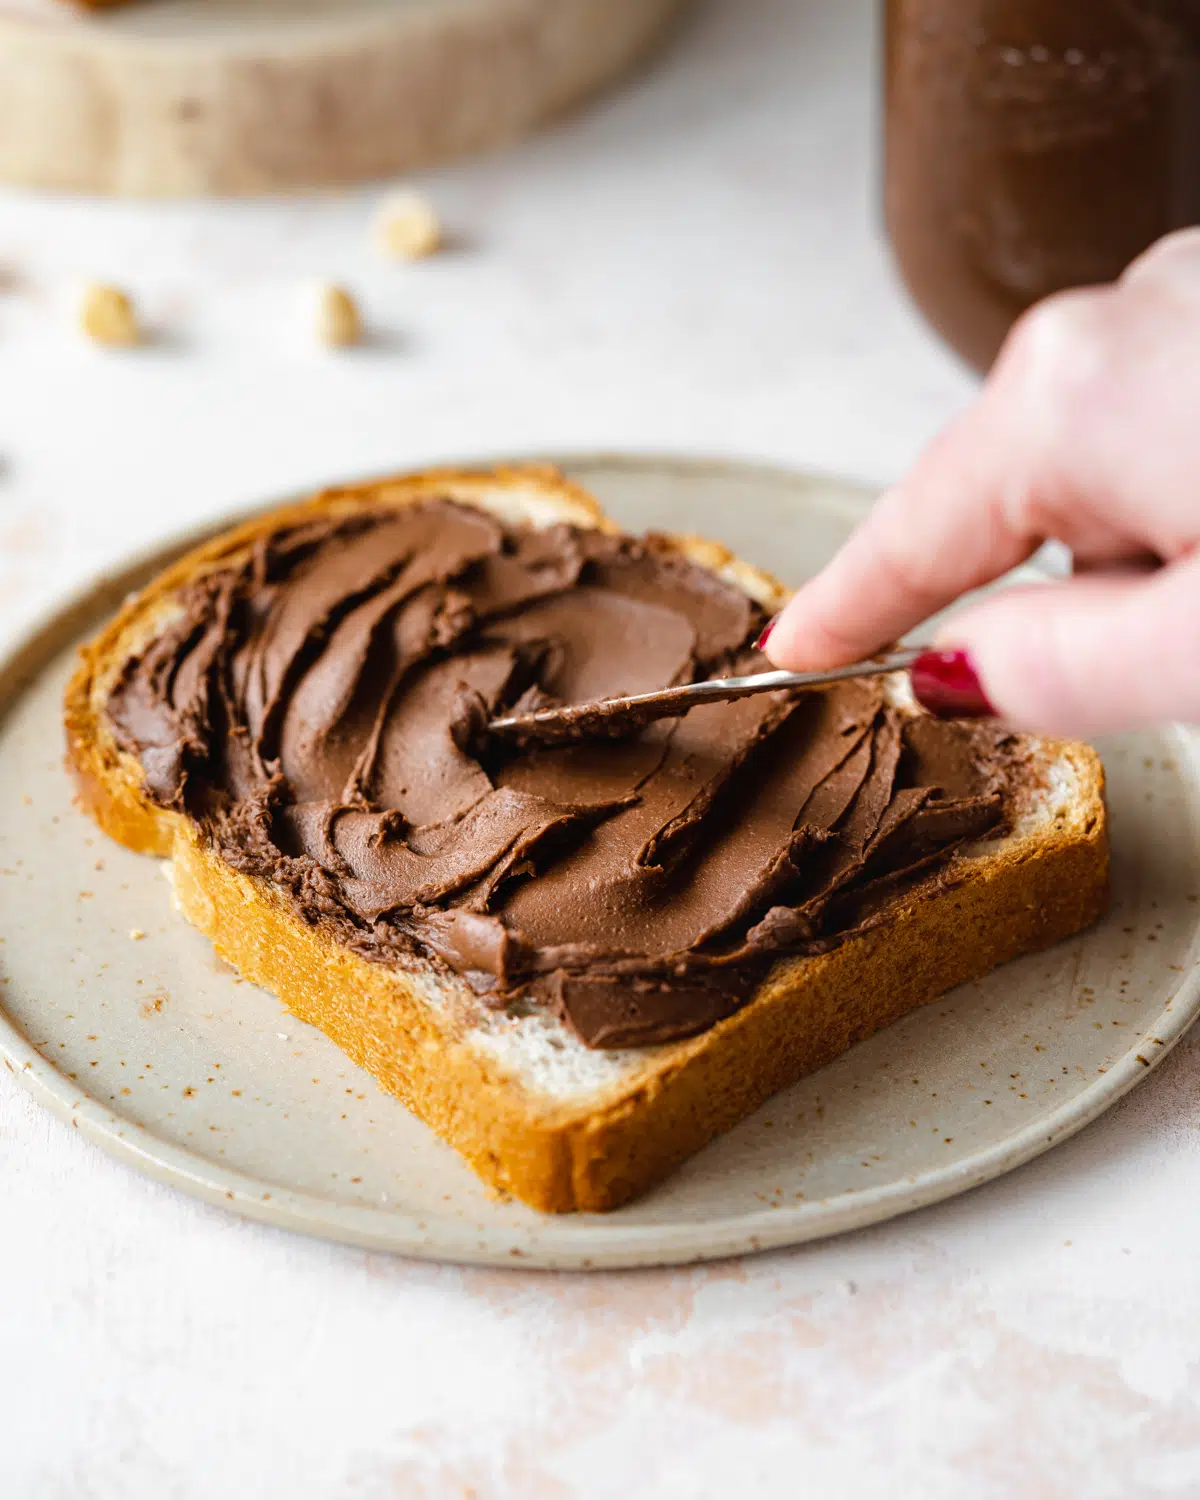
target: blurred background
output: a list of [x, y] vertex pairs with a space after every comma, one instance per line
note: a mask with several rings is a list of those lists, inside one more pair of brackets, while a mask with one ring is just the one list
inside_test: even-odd
[[[701, 0], [683, 13], [626, 80], [517, 145], [393, 179], [427, 197], [444, 224], [443, 251], [413, 264], [381, 258], [371, 240], [386, 183], [264, 197], [146, 200], [0, 189], [0, 625], [11, 629], [69, 586], [130, 549], [212, 515], [335, 479], [437, 460], [593, 449], [746, 456], [881, 482], [893, 476], [972, 390], [974, 381], [911, 311], [886, 255], [879, 203], [877, 15], [871, 0]], [[105, 349], [82, 337], [76, 323], [81, 284], [110, 282], [129, 293], [144, 329], [135, 349]], [[316, 282], [340, 283], [358, 300], [365, 331], [360, 346], [328, 350], [313, 335], [309, 297]], [[49, 23], [65, 35], [112, 24], [108, 16]], [[121, 26], [145, 25], [152, 3], [121, 12]]]

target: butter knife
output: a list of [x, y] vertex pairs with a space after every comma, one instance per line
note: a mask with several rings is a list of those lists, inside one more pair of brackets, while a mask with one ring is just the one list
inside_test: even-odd
[[487, 735], [522, 745], [562, 745], [586, 740], [624, 737], [662, 718], [680, 717], [699, 704], [734, 700], [760, 693], [813, 687], [850, 679], [879, 676], [907, 670], [925, 653], [922, 648], [896, 650], [872, 659], [823, 672], [799, 673], [778, 670], [745, 676], [716, 679], [671, 687], [647, 693], [548, 708], [524, 714], [502, 716], [488, 722]]

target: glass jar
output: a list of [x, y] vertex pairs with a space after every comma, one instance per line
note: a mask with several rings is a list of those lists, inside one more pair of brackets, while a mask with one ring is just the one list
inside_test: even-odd
[[964, 358], [981, 370], [989, 367], [1014, 319], [1040, 298], [1067, 287], [1112, 281], [1143, 250], [1169, 230], [1200, 222], [1200, 0], [887, 0], [885, 30], [886, 222], [897, 263], [913, 297], [931, 324]]

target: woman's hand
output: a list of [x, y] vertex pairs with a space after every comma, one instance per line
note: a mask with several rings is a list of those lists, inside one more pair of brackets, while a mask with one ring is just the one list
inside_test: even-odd
[[977, 403], [934, 442], [823, 572], [798, 592], [771, 629], [765, 651], [776, 665], [798, 670], [824, 669], [868, 656], [968, 590], [997, 578], [1053, 537], [1073, 549], [1076, 576], [1062, 582], [1003, 591], [948, 622], [937, 645], [959, 653], [958, 670], [974, 671], [988, 703], [1018, 728], [1075, 737], [1172, 719], [1200, 722], [1200, 229], [1163, 239], [1110, 287], [1066, 293], [1036, 306], [1016, 325]]

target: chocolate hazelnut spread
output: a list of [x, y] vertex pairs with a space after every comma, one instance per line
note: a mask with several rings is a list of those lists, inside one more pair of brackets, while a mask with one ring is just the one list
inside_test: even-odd
[[970, 362], [985, 370], [1017, 316], [1036, 301], [1063, 288], [1113, 281], [1150, 243], [1171, 230], [1200, 222], [1200, 0], [888, 0], [886, 11], [886, 219], [897, 261], [913, 296], [934, 327]]
[[176, 595], [173, 618], [112, 685], [106, 711], [118, 743], [140, 759], [149, 795], [192, 816], [219, 857], [287, 894], [299, 915], [366, 958], [406, 968], [432, 963], [461, 975], [485, 1005], [552, 1008], [592, 1047], [643, 1045], [700, 1032], [744, 1003], [779, 957], [821, 951], [882, 920], [918, 881], [947, 879], [947, 857], [962, 844], [1002, 829], [1013, 753], [998, 727], [949, 725], [895, 711], [874, 681], [704, 705], [620, 740], [541, 749], [481, 742], [477, 726], [498, 713], [547, 702], [583, 702], [762, 666], [752, 644], [765, 620], [742, 591], [685, 560], [665, 542], [571, 528], [527, 529], [444, 499], [401, 509], [375, 508], [284, 526], [257, 542], [248, 556], [203, 575]]

